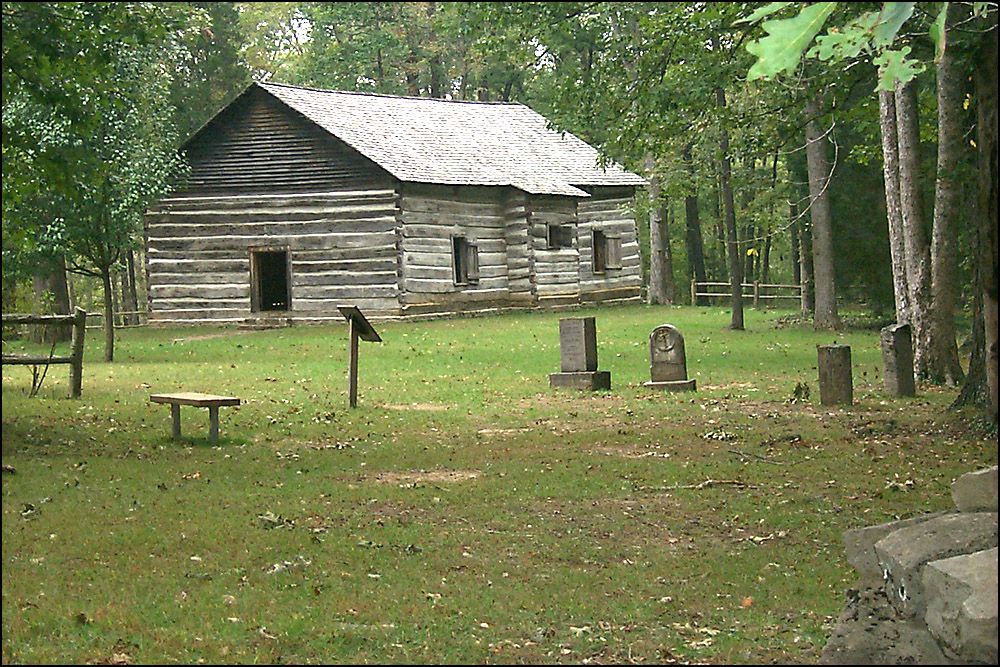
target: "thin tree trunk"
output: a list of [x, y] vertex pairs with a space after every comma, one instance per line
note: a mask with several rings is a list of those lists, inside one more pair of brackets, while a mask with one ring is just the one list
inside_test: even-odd
[[[971, 349], [969, 359], [968, 371], [964, 379], [960, 392], [951, 407], [976, 406], [986, 410], [990, 405], [990, 393], [987, 378], [985, 358], [985, 330], [983, 312], [983, 291], [977, 288], [973, 299], [972, 318], [972, 327], [970, 339]], [[974, 284], [980, 286], [982, 279], [981, 275], [982, 265], [977, 261], [974, 265]], [[981, 247], [980, 231], [977, 229], [977, 247]]]
[[[742, 296], [743, 268], [738, 245], [737, 229], [734, 198], [731, 183], [731, 170], [729, 137], [724, 120], [720, 135], [720, 183], [727, 236], [726, 243], [730, 277], [731, 299], [731, 330], [744, 330], [743, 300]], [[717, 106], [720, 110], [727, 106], [724, 89], [720, 87], [715, 89]]]
[[770, 256], [772, 241], [772, 236], [769, 232], [765, 239], [763, 253], [760, 262], [760, 267], [759, 276], [760, 282], [767, 284], [770, 278], [769, 271]]
[[998, 407], [998, 208], [998, 126], [997, 107], [998, 85], [998, 42], [996, 16], [994, 12], [992, 28], [982, 37], [974, 74], [977, 103], [977, 140], [979, 183], [979, 232], [981, 240], [980, 259], [982, 278], [984, 340], [986, 373], [990, 399], [990, 415], [996, 424]]
[[[957, 221], [960, 211], [960, 184], [957, 178], [957, 171], [963, 148], [961, 114], [963, 98], [962, 74], [955, 48], [946, 48], [937, 66], [938, 126], [938, 156], [931, 252], [931, 268], [932, 308], [930, 321], [931, 335], [933, 343], [928, 371], [931, 380], [953, 385], [959, 384], [963, 378], [956, 341], [955, 315], [957, 284]], [[947, 9], [946, 32], [960, 10], [957, 3], [950, 3]]]
[[837, 310], [834, 265], [832, 224], [828, 188], [832, 176], [826, 153], [826, 140], [817, 123], [820, 107], [815, 97], [808, 99], [806, 111], [809, 118], [806, 129], [806, 147], [813, 240], [812, 248], [815, 285], [815, 304], [814, 327], [818, 329], [837, 329], [840, 325]]
[[[699, 207], [695, 171], [691, 153], [692, 145], [688, 144], [684, 149], [682, 156], [687, 168], [689, 179], [689, 188], [685, 198], [685, 213], [686, 233], [685, 237], [690, 277], [699, 282], [706, 282], [706, 275], [703, 238], [699, 215]], [[697, 297], [697, 305], [707, 305], [707, 299], [703, 297]]]
[[670, 242], [670, 230], [675, 221], [674, 212], [670, 205], [670, 200], [665, 200], [661, 216], [664, 221], [663, 230], [664, 242], [663, 240], [664, 253], [665, 295], [668, 303], [672, 304], [676, 302], [676, 287], [674, 279], [673, 260], [672, 248]]
[[913, 336], [914, 368], [917, 377], [923, 379], [928, 376], [928, 361], [933, 347], [930, 337], [929, 322], [931, 303], [931, 278], [929, 245], [923, 222], [919, 177], [919, 131], [915, 85], [912, 81], [904, 86], [897, 84], [895, 98], [896, 116], [899, 146], [899, 169], [900, 199], [904, 233], [910, 318]]
[[803, 315], [811, 315], [814, 310], [813, 271], [813, 256], [811, 250], [813, 244], [811, 227], [806, 219], [799, 220], [802, 225], [800, 237], [802, 250], [800, 254], [801, 282], [801, 311]]
[[669, 266], [666, 247], [669, 243], [669, 238], [660, 197], [661, 191], [659, 178], [654, 171], [655, 161], [652, 155], [647, 153], [644, 159], [644, 164], [648, 177], [650, 252], [650, 274], [647, 295], [648, 304], [668, 304], [672, 302], [668, 292], [668, 283], [670, 279], [668, 272]]
[[753, 282], [756, 278], [756, 244], [753, 240], [756, 232], [753, 225], [748, 225], [745, 229], [744, 234], [744, 238], [747, 250], [742, 255], [745, 263], [744, 264], [743, 275], [746, 282]]
[[432, 50], [433, 56], [429, 59], [430, 79], [430, 96], [433, 98], [444, 98], [445, 75], [440, 46], [434, 25], [434, 20], [437, 10], [437, 2], [428, 2], [426, 12], [430, 33], [428, 47]]
[[112, 362], [114, 358], [114, 343], [115, 343], [113, 302], [114, 298], [114, 292], [112, 282], [112, 272], [111, 267], [107, 267], [102, 270], [102, 279], [104, 298], [104, 319], [105, 351], [104, 358], [106, 362]]
[[124, 280], [123, 302], [125, 310], [131, 313], [125, 317], [126, 323], [132, 325], [139, 325], [138, 306], [138, 297], [136, 280], [135, 261], [135, 254], [133, 250], [129, 249], [125, 251], [126, 265], [126, 272], [123, 274]]
[[798, 215], [798, 207], [796, 203], [788, 202], [790, 224], [789, 224], [792, 264], [793, 283], [796, 285], [801, 285], [800, 247], [801, 249]]
[[907, 280], [905, 246], [899, 187], [899, 168], [898, 135], [895, 106], [895, 94], [891, 91], [879, 90], [880, 124], [883, 154], [883, 171], [891, 262], [896, 318], [897, 323], [909, 322], [909, 294]]

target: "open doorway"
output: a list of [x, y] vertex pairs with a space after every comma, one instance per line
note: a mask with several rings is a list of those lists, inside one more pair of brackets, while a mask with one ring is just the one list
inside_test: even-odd
[[290, 311], [291, 304], [289, 252], [287, 248], [277, 249], [276, 248], [250, 249], [251, 283], [251, 308], [252, 312], [269, 311]]

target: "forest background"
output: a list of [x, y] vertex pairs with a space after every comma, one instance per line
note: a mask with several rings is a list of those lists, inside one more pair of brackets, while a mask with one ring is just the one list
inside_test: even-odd
[[142, 213], [185, 169], [177, 147], [255, 79], [323, 88], [465, 100], [521, 102], [649, 180], [648, 196], [637, 201], [649, 303], [686, 303], [691, 280], [731, 283], [732, 328], [743, 328], [740, 282], [804, 284], [802, 310], [820, 329], [843, 326], [839, 310], [859, 305], [880, 321], [912, 323], [918, 376], [929, 383], [964, 384], [961, 401], [996, 406], [996, 3], [437, 3], [7, 3], [3, 5], [3, 309], [67, 312], [72, 304], [105, 310], [106, 359], [113, 359], [114, 324], [137, 323], [145, 305], [142, 265]]

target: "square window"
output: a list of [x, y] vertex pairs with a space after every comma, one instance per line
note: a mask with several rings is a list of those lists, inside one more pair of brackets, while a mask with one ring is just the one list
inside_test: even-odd
[[573, 247], [574, 231], [574, 227], [570, 225], [551, 224], [547, 226], [547, 249], [561, 249]]

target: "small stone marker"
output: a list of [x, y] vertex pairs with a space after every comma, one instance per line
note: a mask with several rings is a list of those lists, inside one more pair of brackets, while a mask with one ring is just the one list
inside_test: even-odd
[[853, 404], [853, 392], [850, 345], [831, 345], [829, 346], [817, 346], [820, 399], [821, 405]]
[[692, 391], [696, 389], [696, 380], [687, 378], [685, 346], [683, 336], [677, 328], [668, 324], [654, 328], [649, 337], [650, 361], [650, 372], [651, 380], [643, 385], [647, 387], [672, 391]]
[[597, 370], [598, 365], [595, 317], [587, 318], [566, 318], [560, 320], [561, 372], [549, 374], [551, 388], [573, 388], [585, 390], [610, 389], [610, 372]]
[[382, 342], [380, 337], [360, 310], [354, 306], [338, 306], [338, 310], [348, 320], [349, 330], [349, 362], [348, 381], [349, 407], [357, 408], [358, 347], [358, 337], [368, 342]]
[[913, 351], [910, 324], [896, 324], [881, 329], [881, 343], [884, 365], [884, 383], [887, 391], [894, 396], [915, 396], [915, 385], [913, 365]]

